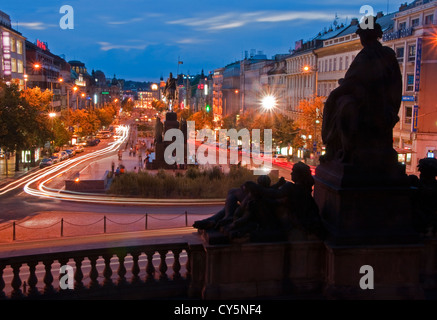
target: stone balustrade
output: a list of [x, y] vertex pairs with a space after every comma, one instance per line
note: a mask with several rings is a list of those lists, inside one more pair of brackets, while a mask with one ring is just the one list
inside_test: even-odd
[[[191, 276], [189, 245], [184, 242], [174, 243], [132, 246], [114, 246], [110, 248], [68, 251], [51, 253], [42, 253], [11, 257], [0, 258], [0, 299], [52, 299], [56, 298], [83, 299], [107, 297], [122, 298], [149, 298], [186, 296]], [[60, 272], [59, 267], [66, 265], [72, 266], [74, 284], [74, 289], [69, 289], [61, 286], [61, 278], [68, 276], [68, 272]], [[65, 279], [62, 283], [69, 283]]]

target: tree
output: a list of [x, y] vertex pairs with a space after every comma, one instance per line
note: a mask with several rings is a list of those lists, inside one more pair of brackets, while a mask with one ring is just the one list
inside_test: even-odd
[[[315, 145], [317, 149], [320, 143], [321, 129], [323, 117], [323, 112], [325, 97], [319, 96], [312, 96], [308, 99], [302, 99], [299, 103], [298, 107], [301, 112], [297, 120], [297, 123], [302, 130], [302, 134], [307, 136], [311, 135], [311, 139], [307, 139], [307, 148], [312, 149]], [[310, 145], [308, 145], [309, 141]]]
[[162, 101], [160, 100], [156, 100], [156, 99], [152, 101], [151, 105], [156, 111], [160, 113], [165, 111], [169, 109], [168, 108], [166, 104]]
[[0, 111], [1, 115], [0, 122], [0, 144], [3, 149], [8, 152], [15, 152], [16, 157], [15, 166], [15, 170], [19, 171], [20, 155], [20, 150], [30, 149], [32, 153], [31, 160], [34, 162], [33, 152], [35, 148], [43, 143], [53, 135], [49, 126], [48, 107], [52, 97], [50, 92], [43, 92], [38, 88], [28, 89], [22, 92], [19, 89], [18, 83], [7, 84], [0, 81]]
[[187, 120], [190, 121], [195, 121], [195, 130], [199, 130], [205, 128], [214, 129], [214, 126], [213, 115], [203, 110], [201, 110], [191, 115]]
[[222, 118], [222, 126], [220, 126], [224, 129], [232, 129], [237, 127], [237, 123], [236, 121], [237, 117], [237, 113], [234, 113], [227, 115]]

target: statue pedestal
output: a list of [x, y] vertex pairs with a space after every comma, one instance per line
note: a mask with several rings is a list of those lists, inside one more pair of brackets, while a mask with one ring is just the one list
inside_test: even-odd
[[[389, 170], [376, 173], [370, 171], [364, 172], [355, 167], [336, 163], [324, 163], [317, 167], [315, 176], [314, 197], [325, 225], [328, 231], [328, 238], [326, 244], [327, 268], [325, 297], [335, 299], [423, 299], [424, 295], [419, 280], [423, 247], [419, 236], [412, 227], [412, 197], [414, 190], [408, 185], [408, 177], [402, 173], [402, 167], [393, 167]], [[360, 268], [365, 265], [371, 266], [374, 271], [374, 289], [361, 289], [359, 280], [365, 275], [360, 273]]]
[[[386, 245], [364, 246], [340, 246], [326, 243], [326, 262], [327, 270], [326, 284], [324, 295], [327, 299], [356, 300], [401, 300], [424, 299], [424, 291], [420, 283], [420, 279], [423, 245]], [[369, 275], [367, 270], [360, 273], [361, 266], [371, 266], [373, 269], [373, 289], [365, 289], [361, 288], [360, 283], [361, 278]], [[365, 283], [369, 284], [367, 278]]]
[[329, 233], [329, 240], [337, 244], [388, 244], [415, 243], [419, 242], [419, 237], [412, 227], [412, 196], [415, 190], [408, 186], [408, 176], [399, 175], [379, 181], [379, 178], [361, 174], [355, 168], [344, 166], [339, 171], [339, 167], [322, 164], [316, 170], [314, 192], [314, 197], [320, 211], [321, 216]]

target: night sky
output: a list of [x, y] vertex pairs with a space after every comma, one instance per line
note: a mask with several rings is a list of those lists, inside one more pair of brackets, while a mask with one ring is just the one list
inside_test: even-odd
[[[270, 59], [274, 54], [288, 53], [298, 39], [310, 40], [320, 31], [331, 26], [337, 14], [338, 23], [349, 23], [351, 18], [364, 16], [360, 12], [361, 5], [372, 5], [375, 14], [379, 11], [386, 13], [396, 11], [404, 1], [375, 0], [363, 2], [336, 0], [286, 0], [213, 0], [150, 1], [138, 0], [75, 0], [69, 1], [43, 0], [2, 1], [0, 9], [11, 16], [12, 27], [22, 33], [29, 41], [34, 42], [38, 39], [47, 43], [52, 53], [60, 56], [65, 55], [65, 60], [79, 60], [85, 63], [89, 71], [93, 70], [102, 70], [107, 77], [116, 76], [127, 80], [148, 81], [157, 81], [162, 76], [167, 79], [169, 72], [179, 72], [197, 74], [203, 69], [206, 74], [215, 69], [244, 58], [244, 52], [253, 49], [264, 52]], [[70, 5], [74, 10], [74, 30], [63, 30], [58, 23], [64, 14], [59, 12], [62, 5]], [[178, 57], [184, 63], [178, 65]]]

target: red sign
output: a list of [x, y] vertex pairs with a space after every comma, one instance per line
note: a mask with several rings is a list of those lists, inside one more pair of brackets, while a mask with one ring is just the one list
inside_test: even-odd
[[48, 50], [47, 49], [46, 43], [43, 42], [37, 39], [37, 45], [40, 49], [44, 50]]

